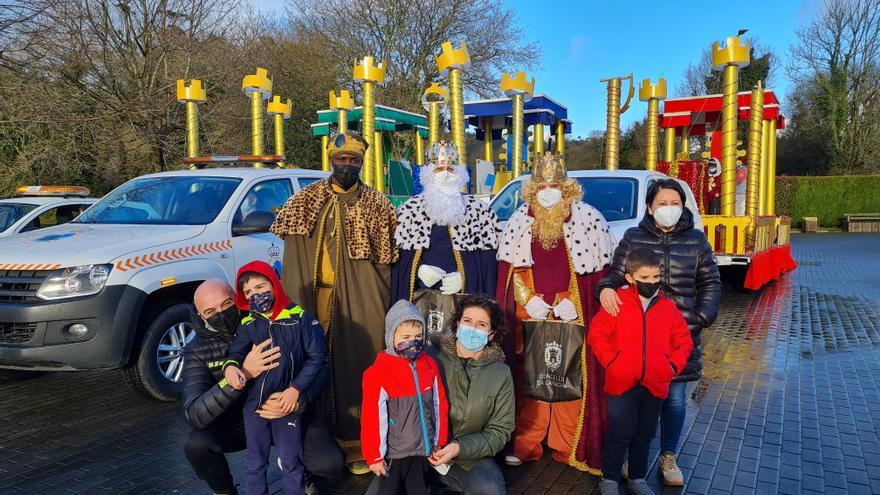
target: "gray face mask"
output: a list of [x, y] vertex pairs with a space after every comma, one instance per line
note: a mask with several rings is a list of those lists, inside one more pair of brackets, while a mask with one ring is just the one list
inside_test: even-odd
[[683, 208], [679, 206], [667, 205], [654, 209], [653, 217], [657, 223], [665, 228], [670, 228], [675, 226], [678, 222], [683, 212]]

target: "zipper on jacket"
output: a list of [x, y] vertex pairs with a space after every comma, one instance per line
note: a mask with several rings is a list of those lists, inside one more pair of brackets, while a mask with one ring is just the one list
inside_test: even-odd
[[[272, 370], [265, 370], [263, 373], [263, 379], [261, 383], [259, 398], [258, 406], [264, 402], [263, 398], [264, 390], [268, 374]], [[274, 341], [272, 333], [272, 326], [271, 321], [269, 321], [268, 332], [269, 337], [270, 341], [270, 348], [274, 347]]]
[[431, 454], [430, 449], [431, 446], [428, 437], [427, 429], [424, 412], [424, 408], [422, 400], [422, 396], [418, 376], [416, 369], [416, 364], [414, 361], [410, 366], [413, 375], [417, 399], [419, 407], [420, 419], [424, 442], [425, 444], [425, 455], [428, 456]]
[[638, 382], [642, 382], [644, 380], [646, 372], [647, 358], [646, 350], [647, 346], [647, 312], [651, 309], [658, 299], [657, 298], [656, 294], [655, 297], [649, 302], [648, 307], [643, 309], [642, 314], [642, 320], [643, 342], [642, 365], [642, 369], [641, 376]]

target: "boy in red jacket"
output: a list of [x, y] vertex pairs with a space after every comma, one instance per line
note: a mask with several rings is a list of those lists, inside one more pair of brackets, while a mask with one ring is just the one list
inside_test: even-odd
[[625, 456], [629, 451], [629, 479], [626, 489], [637, 495], [654, 494], [645, 481], [650, 441], [654, 437], [662, 405], [667, 396], [672, 378], [683, 369], [691, 352], [693, 344], [686, 322], [675, 305], [660, 292], [660, 259], [654, 252], [644, 248], [631, 250], [624, 263], [628, 285], [616, 290], [622, 302], [618, 316], [614, 318], [602, 308], [592, 320], [589, 331], [588, 342], [598, 360], [606, 370], [604, 391], [608, 394], [609, 431], [604, 445], [603, 472], [606, 477], [600, 483], [601, 495], [618, 494], [618, 483], [615, 479], [621, 471]]
[[363, 397], [361, 417], [361, 441], [364, 458], [370, 469], [378, 477], [372, 481], [379, 486], [368, 492], [384, 494], [404, 493], [408, 495], [427, 494], [428, 490], [424, 477], [426, 459], [436, 449], [444, 446], [447, 439], [447, 400], [437, 364], [432, 358], [422, 353], [425, 342], [425, 323], [421, 312], [407, 300], [399, 300], [386, 314], [385, 331], [386, 349], [377, 356], [375, 363], [366, 370], [363, 376]]

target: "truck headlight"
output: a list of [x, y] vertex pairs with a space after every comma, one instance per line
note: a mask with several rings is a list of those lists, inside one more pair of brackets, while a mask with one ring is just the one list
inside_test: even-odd
[[46, 300], [51, 300], [97, 294], [105, 285], [112, 267], [111, 263], [99, 265], [84, 265], [59, 269], [50, 273], [37, 292], [36, 297]]

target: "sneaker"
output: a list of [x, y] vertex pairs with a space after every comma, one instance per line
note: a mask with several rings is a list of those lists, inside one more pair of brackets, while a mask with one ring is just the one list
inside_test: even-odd
[[524, 462], [517, 457], [510, 455], [506, 455], [504, 458], [505, 464], [509, 466], [519, 466]]
[[659, 461], [660, 463], [660, 471], [664, 484], [668, 486], [684, 486], [683, 475], [677, 464], [675, 454], [672, 452], [665, 452], [660, 455]]
[[632, 495], [654, 495], [654, 493], [647, 483], [645, 479], [636, 479], [627, 481], [626, 486], [627, 492]]
[[618, 482], [614, 480], [608, 479], [602, 479], [599, 483], [599, 490], [600, 495], [619, 495], [619, 491]]
[[622, 467], [620, 475], [622, 480], [627, 480], [629, 479], [628, 466], [628, 461], [625, 461]]
[[350, 472], [355, 475], [364, 475], [371, 472], [370, 471], [369, 467], [365, 461], [356, 461], [347, 465]]

